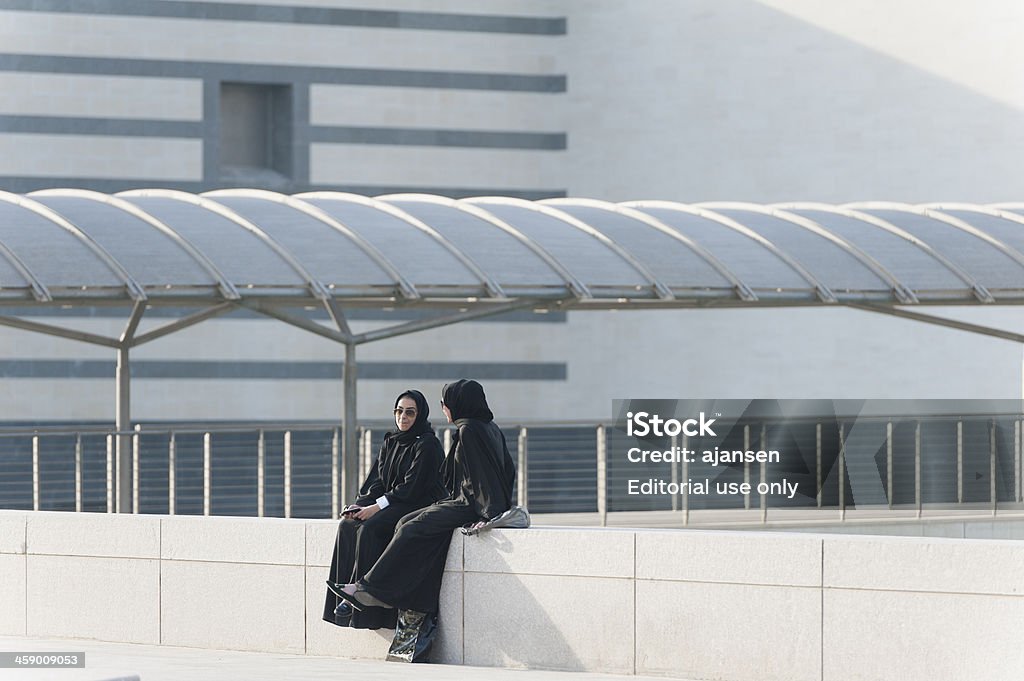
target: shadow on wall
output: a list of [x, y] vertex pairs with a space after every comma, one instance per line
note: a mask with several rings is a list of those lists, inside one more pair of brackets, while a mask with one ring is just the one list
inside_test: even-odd
[[[585, 664], [577, 655], [580, 646], [569, 641], [561, 634], [565, 627], [550, 616], [551, 611], [570, 613], [585, 607], [593, 612], [594, 601], [587, 603], [572, 602], [572, 594], [564, 592], [559, 595], [555, 576], [516, 574], [504, 557], [499, 561], [502, 571], [472, 572], [466, 567], [464, 593], [464, 664], [495, 667], [510, 666], [577, 671], [603, 668], [594, 659]], [[485, 535], [468, 541], [486, 541], [497, 556], [504, 556], [512, 551], [512, 543], [500, 532], [490, 532]], [[603, 632], [594, 632], [592, 641], [603, 641]], [[537, 598], [538, 592], [547, 596], [545, 603]]]
[[[872, 199], [916, 202], [942, 199], [990, 202], [1021, 198], [1016, 169], [1024, 148], [1023, 111], [847, 38], [750, 0], [649, 0], [626, 3], [598, 0], [570, 13], [567, 58], [571, 98], [570, 195], [598, 196], [614, 200], [656, 197], [683, 201], [742, 200], [765, 202], [806, 199], [833, 202]], [[962, 42], [994, 55], [1004, 48], [967, 29]], [[929, 32], [929, 9], [922, 9], [919, 23], [906, 22], [907, 34]], [[1005, 69], [1007, 84], [1018, 81], [1012, 64], [992, 58], [991, 69]], [[879, 11], [878, 24], [899, 19]], [[869, 31], [862, 17], [857, 33]]]

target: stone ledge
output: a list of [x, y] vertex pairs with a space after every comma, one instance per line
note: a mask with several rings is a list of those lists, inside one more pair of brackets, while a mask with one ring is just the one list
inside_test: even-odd
[[[964, 665], [937, 665], [929, 653], [944, 630], [958, 630], [972, 642], [971, 660], [985, 660], [987, 678], [1014, 678], [1024, 663], [1004, 652], [1012, 634], [1005, 628], [1019, 617], [1024, 602], [1014, 577], [1024, 565], [1024, 542], [796, 533], [543, 527], [523, 530], [497, 530], [475, 537], [454, 536], [442, 590], [442, 616], [435, 660], [486, 666], [668, 675], [735, 681], [778, 679], [816, 681], [845, 677], [932, 681]], [[0, 567], [5, 600], [28, 605], [8, 610], [0, 625], [4, 632], [210, 648], [382, 659], [391, 633], [342, 629], [321, 621], [327, 569], [337, 521], [192, 517], [77, 515], [69, 513], [0, 512], [0, 526], [29, 535], [27, 553], [17, 553], [18, 540], [7, 537]], [[857, 652], [877, 648], [893, 651], [880, 657]], [[924, 652], [894, 660], [898, 649]], [[78, 607], [55, 610], [54, 603], [73, 603]]]

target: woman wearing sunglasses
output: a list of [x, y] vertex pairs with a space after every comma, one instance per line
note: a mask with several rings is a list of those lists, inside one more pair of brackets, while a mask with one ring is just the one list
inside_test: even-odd
[[[446, 494], [441, 485], [439, 471], [443, 458], [443, 449], [428, 421], [429, 411], [426, 399], [418, 390], [407, 390], [397, 398], [394, 409], [395, 430], [386, 434], [380, 451], [360, 489], [357, 500], [342, 511], [328, 582], [356, 582], [375, 563], [393, 536], [396, 524], [403, 516], [429, 505]], [[371, 607], [357, 611], [328, 590], [322, 619], [333, 624], [367, 629], [394, 628], [396, 624], [396, 612], [393, 608]]]
[[445, 386], [442, 392], [442, 406], [448, 419], [458, 428], [442, 468], [443, 481], [449, 497], [402, 519], [391, 541], [374, 566], [360, 578], [330, 585], [331, 589], [358, 610], [365, 612], [384, 604], [419, 613], [437, 612], [442, 577], [453, 529], [495, 518], [511, 507], [515, 468], [501, 430], [494, 422], [482, 388], [476, 381], [463, 379]]

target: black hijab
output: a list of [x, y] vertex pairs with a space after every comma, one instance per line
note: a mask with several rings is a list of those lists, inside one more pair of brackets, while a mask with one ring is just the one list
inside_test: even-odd
[[453, 422], [462, 419], [470, 418], [488, 422], [493, 421], [493, 414], [488, 406], [482, 386], [474, 380], [461, 379], [455, 382], [445, 385], [442, 390], [442, 397], [444, 404], [448, 407]]
[[429, 415], [429, 409], [427, 401], [424, 395], [418, 390], [410, 389], [400, 394], [396, 399], [394, 408], [398, 408], [398, 404], [401, 399], [407, 397], [413, 400], [416, 404], [417, 415], [412, 427], [408, 430], [403, 432], [397, 428], [387, 435], [397, 438], [399, 442], [406, 443], [410, 443], [420, 436], [427, 432], [432, 432], [432, 428], [428, 419]]

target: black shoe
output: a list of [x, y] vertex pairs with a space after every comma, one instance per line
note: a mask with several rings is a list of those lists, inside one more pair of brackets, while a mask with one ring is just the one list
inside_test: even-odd
[[335, 624], [339, 626], [348, 626], [350, 625], [353, 613], [353, 608], [346, 602], [343, 599], [338, 605], [334, 611]]
[[329, 589], [333, 594], [342, 599], [343, 599], [343, 603], [350, 598], [343, 590], [345, 584], [341, 583], [332, 582], [331, 580], [327, 580], [326, 583]]
[[374, 597], [357, 584], [356, 587], [356, 593], [351, 595], [344, 591], [344, 584], [331, 582], [327, 579], [327, 586], [333, 593], [346, 602], [355, 610], [361, 611], [366, 607], [375, 607], [392, 608], [392, 606]]

